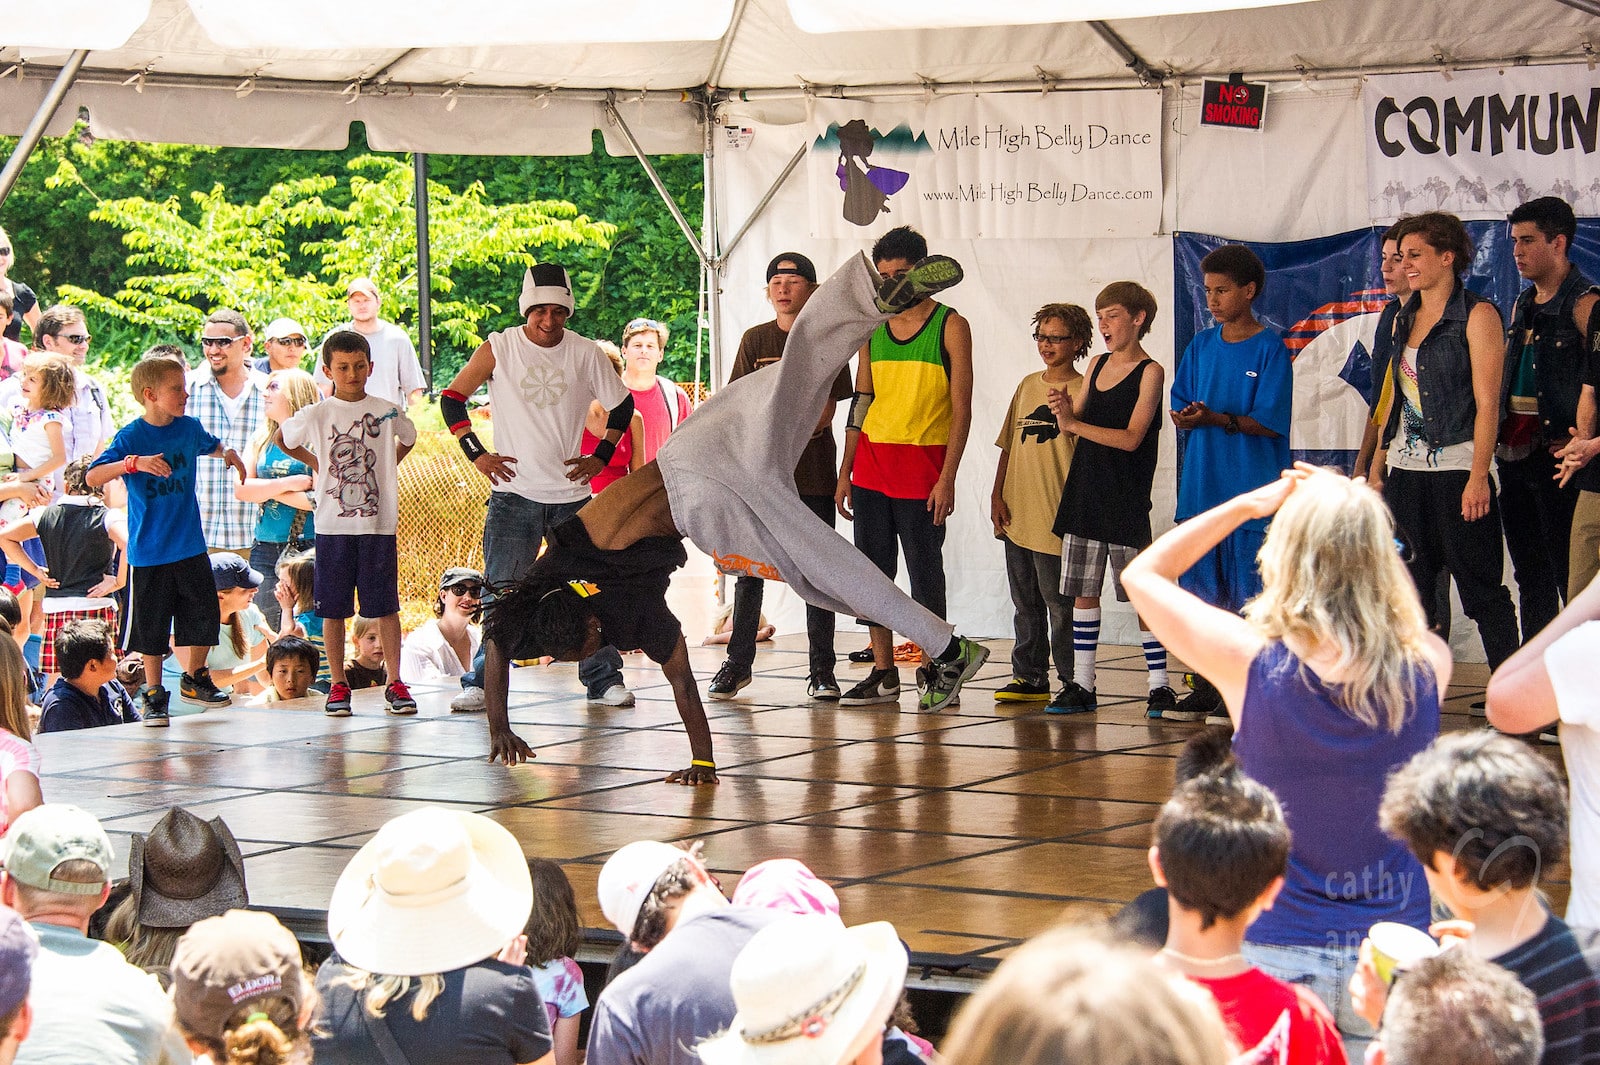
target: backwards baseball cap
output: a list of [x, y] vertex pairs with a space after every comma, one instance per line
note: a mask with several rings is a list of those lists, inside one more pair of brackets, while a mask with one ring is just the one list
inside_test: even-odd
[[525, 274], [519, 302], [519, 311], [525, 318], [531, 308], [541, 305], [555, 305], [563, 307], [570, 312], [576, 307], [567, 270], [556, 263], [541, 263], [528, 268]]
[[798, 276], [813, 284], [817, 283], [815, 267], [809, 258], [799, 253], [787, 252], [774, 257], [769, 263], [766, 269], [766, 280], [770, 281], [773, 277], [780, 275], [789, 275]]
[[[4, 840], [4, 864], [6, 872], [19, 883], [39, 890], [68, 895], [97, 895], [109, 880], [114, 859], [110, 841], [97, 819], [76, 805], [47, 803], [25, 812], [13, 821]], [[91, 883], [55, 879], [54, 874], [61, 864], [74, 860], [89, 861], [101, 870], [101, 880]]]
[[296, 320], [286, 317], [281, 317], [272, 321], [262, 335], [264, 340], [275, 341], [281, 341], [293, 336], [298, 336], [305, 340], [310, 336], [305, 329]]
[[38, 937], [31, 927], [14, 910], [0, 905], [0, 1018], [9, 1016], [28, 996], [31, 985], [32, 964], [38, 953]]
[[194, 923], [177, 943], [170, 968], [175, 1012], [182, 1025], [197, 1035], [222, 1044], [233, 1019], [236, 1028], [259, 1012], [281, 1027], [299, 1015], [307, 993], [300, 949], [292, 934], [271, 914], [238, 909]]
[[354, 278], [346, 284], [346, 297], [358, 291], [364, 292], [375, 299], [382, 299], [378, 289], [370, 278], [362, 276]]
[[631, 937], [642, 905], [662, 874], [677, 862], [690, 856], [688, 852], [663, 842], [648, 841], [634, 841], [618, 849], [604, 864], [598, 878], [596, 890], [603, 914], [624, 937]]

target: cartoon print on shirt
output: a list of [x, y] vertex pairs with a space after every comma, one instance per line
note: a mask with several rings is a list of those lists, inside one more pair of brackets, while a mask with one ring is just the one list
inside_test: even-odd
[[388, 420], [393, 414], [381, 418], [366, 413], [347, 431], [333, 430], [329, 458], [330, 482], [325, 491], [340, 502], [339, 517], [378, 515], [379, 489], [376, 471], [377, 455], [365, 442], [365, 437], [379, 437], [382, 422]]

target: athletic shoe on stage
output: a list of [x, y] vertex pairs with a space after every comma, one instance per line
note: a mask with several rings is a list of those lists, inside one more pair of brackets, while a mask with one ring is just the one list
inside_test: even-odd
[[1179, 702], [1175, 708], [1163, 712], [1162, 717], [1166, 721], [1189, 722], [1201, 722], [1216, 712], [1225, 712], [1220, 694], [1212, 684], [1197, 674], [1194, 678], [1194, 689]]
[[325, 703], [325, 715], [332, 717], [347, 717], [352, 715], [351, 700], [351, 689], [347, 683], [333, 683], [330, 688]]
[[1037, 702], [1049, 700], [1051, 693], [1049, 685], [1031, 682], [1018, 678], [1014, 678], [1011, 682], [997, 690], [994, 697], [997, 702]]
[[879, 309], [892, 314], [913, 306], [929, 296], [960, 283], [963, 277], [962, 267], [954, 259], [943, 255], [931, 255], [920, 260], [901, 276], [884, 278], [880, 284], [876, 302]]
[[169, 702], [170, 696], [167, 690], [159, 686], [153, 685], [143, 688], [139, 695], [138, 701], [143, 723], [146, 727], [159, 728], [169, 728]]
[[484, 711], [486, 707], [486, 698], [484, 690], [478, 687], [468, 686], [463, 688], [460, 693], [451, 700], [450, 709], [452, 713], [467, 713]]
[[842, 694], [840, 704], [846, 706], [858, 706], [897, 702], [900, 695], [900, 687], [898, 669], [881, 669], [874, 668], [864, 680]]
[[1085, 688], [1075, 681], [1068, 680], [1049, 702], [1045, 709], [1046, 713], [1060, 715], [1064, 715], [1091, 712], [1097, 710], [1097, 697], [1095, 692]]
[[389, 714], [400, 716], [415, 714], [417, 710], [417, 702], [411, 695], [406, 685], [398, 680], [387, 685], [385, 691], [386, 709]]
[[[929, 662], [929, 683], [919, 702], [919, 709], [926, 712], [936, 712], [952, 704], [958, 696], [961, 686], [975, 674], [987, 660], [990, 653], [987, 647], [964, 637], [957, 637], [958, 653], [949, 661], [934, 659]], [[925, 258], [917, 267], [929, 261]]]
[[1166, 712], [1177, 708], [1178, 702], [1176, 694], [1172, 688], [1167, 686], [1160, 686], [1149, 693], [1147, 708], [1147, 719], [1162, 719]]
[[231, 697], [216, 686], [211, 679], [209, 668], [202, 667], [193, 674], [183, 673], [180, 683], [180, 697], [185, 701], [211, 708], [219, 708], [231, 705]]
[[841, 690], [832, 672], [827, 673], [814, 673], [809, 676], [806, 691], [808, 697], [815, 700], [835, 702], [841, 700]]
[[636, 701], [634, 694], [623, 685], [619, 683], [609, 688], [599, 696], [588, 696], [588, 704], [592, 706], [603, 706], [621, 708], [633, 707]]
[[731, 658], [724, 661], [708, 686], [708, 696], [714, 700], [730, 700], [741, 690], [752, 682], [752, 674], [750, 669], [735, 663]]

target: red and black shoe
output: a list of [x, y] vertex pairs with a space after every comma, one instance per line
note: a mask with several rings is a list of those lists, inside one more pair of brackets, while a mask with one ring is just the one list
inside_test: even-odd
[[386, 709], [389, 714], [399, 716], [416, 714], [417, 710], [417, 703], [404, 683], [399, 681], [389, 683], [385, 690]]

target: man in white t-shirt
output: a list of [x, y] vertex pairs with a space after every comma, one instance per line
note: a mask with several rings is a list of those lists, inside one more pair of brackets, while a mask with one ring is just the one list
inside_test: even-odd
[[[343, 330], [354, 330], [366, 339], [371, 350], [372, 370], [366, 386], [367, 393], [393, 403], [404, 409], [417, 400], [427, 386], [414, 346], [407, 332], [399, 326], [380, 318], [381, 295], [374, 282], [365, 276], [350, 281], [347, 287], [347, 304], [352, 317], [350, 322], [336, 325], [328, 334]], [[331, 383], [319, 361], [313, 376], [325, 396], [331, 394]]]
[[[589, 480], [606, 466], [633, 416], [634, 399], [596, 343], [564, 328], [575, 306], [569, 277], [562, 266], [544, 262], [527, 269], [518, 306], [527, 324], [490, 335], [440, 395], [441, 413], [469, 459], [492, 484], [483, 540], [486, 576], [491, 588], [517, 581], [536, 556], [547, 531], [573, 515], [590, 497]], [[591, 705], [631, 706], [635, 699], [623, 683], [619, 650], [608, 645], [579, 665]], [[487, 382], [493, 412], [495, 452], [487, 451], [471, 430], [466, 399]], [[607, 433], [592, 455], [581, 455], [581, 435], [591, 400], [608, 409]], [[481, 649], [451, 709], [483, 710]]]
[[1571, 892], [1564, 920], [1571, 926], [1590, 928], [1600, 926], [1600, 666], [1600, 580], [1595, 580], [1534, 638], [1503, 663], [1490, 680], [1487, 693], [1487, 713], [1490, 724], [1504, 732], [1521, 735], [1538, 732], [1541, 739], [1555, 739], [1550, 727], [1559, 725], [1559, 740], [1571, 788], [1570, 835]]

